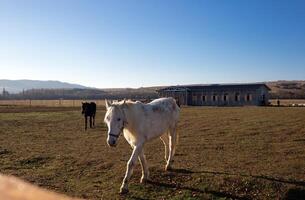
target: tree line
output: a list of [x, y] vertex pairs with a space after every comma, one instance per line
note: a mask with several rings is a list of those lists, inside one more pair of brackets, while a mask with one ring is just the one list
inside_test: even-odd
[[106, 99], [104, 98], [111, 99], [121, 99], [125, 98], [132, 99], [153, 99], [158, 97], [157, 91], [153, 90], [134, 89], [130, 89], [126, 88], [127, 89], [112, 89], [114, 90], [107, 89], [107, 91], [98, 89], [35, 89], [25, 90], [19, 93], [15, 94], [9, 94], [4, 88], [1, 96], [0, 94], [0, 99], [5, 100], [22, 100], [26, 99], [41, 100], [46, 100], [65, 99], [69, 100], [86, 99]]

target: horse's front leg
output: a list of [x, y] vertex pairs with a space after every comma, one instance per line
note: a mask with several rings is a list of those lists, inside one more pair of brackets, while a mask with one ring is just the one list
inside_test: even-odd
[[123, 180], [120, 190], [121, 195], [122, 194], [124, 194], [128, 193], [128, 183], [132, 174], [134, 166], [136, 163], [138, 157], [142, 150], [142, 145], [138, 145], [134, 147], [133, 150], [132, 154], [128, 162], [127, 163], [127, 167], [124, 179]]
[[83, 117], [85, 118], [85, 130], [87, 130], [87, 116]]

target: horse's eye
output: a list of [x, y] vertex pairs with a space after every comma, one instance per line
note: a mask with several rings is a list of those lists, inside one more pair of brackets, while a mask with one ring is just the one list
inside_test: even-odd
[[117, 121], [120, 121], [121, 119], [122, 118], [118, 118]]

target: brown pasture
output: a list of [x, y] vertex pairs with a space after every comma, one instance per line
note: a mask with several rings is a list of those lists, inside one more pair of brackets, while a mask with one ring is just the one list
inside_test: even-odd
[[145, 148], [150, 169], [152, 182], [141, 186], [139, 182], [141, 170], [138, 164], [135, 170], [130, 185], [130, 193], [123, 197], [118, 194], [119, 189], [131, 151], [124, 138], [120, 138], [119, 145], [115, 148], [108, 147], [106, 143], [106, 126], [102, 123], [105, 111], [103, 106], [98, 107], [97, 114], [97, 126], [84, 132], [83, 121], [79, 108], [68, 107], [64, 108], [56, 107], [0, 106], [0, 172], [9, 175], [14, 175], [44, 188], [71, 196], [90, 199], [301, 199], [305, 197], [305, 108], [273, 107], [214, 107], [182, 107], [178, 131], [180, 136], [179, 143], [172, 171], [165, 172], [163, 156], [164, 149], [161, 141], [157, 140], [147, 144]]

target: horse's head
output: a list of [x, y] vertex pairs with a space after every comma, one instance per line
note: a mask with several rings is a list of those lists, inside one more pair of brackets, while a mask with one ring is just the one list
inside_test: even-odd
[[104, 122], [107, 124], [108, 128], [108, 134], [107, 141], [108, 145], [112, 147], [116, 146], [116, 144], [117, 140], [122, 132], [123, 132], [124, 126], [126, 123], [126, 118], [123, 109], [125, 102], [116, 104], [112, 104], [109, 101], [105, 100], [106, 106], [107, 111], [105, 115]]

